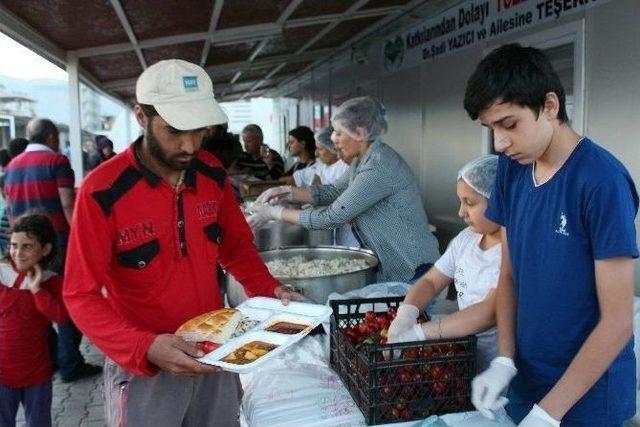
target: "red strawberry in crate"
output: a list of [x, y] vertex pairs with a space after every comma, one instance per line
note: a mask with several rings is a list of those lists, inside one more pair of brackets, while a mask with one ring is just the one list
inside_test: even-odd
[[411, 386], [403, 386], [400, 391], [400, 396], [405, 399], [410, 400], [414, 399], [416, 392], [416, 390]]
[[405, 360], [414, 360], [418, 358], [419, 358], [418, 348], [411, 348], [406, 350], [405, 349], [404, 355], [405, 356], [403, 356]]
[[400, 415], [402, 419], [407, 420], [409, 420], [413, 418], [413, 413], [409, 408], [405, 408], [405, 409], [401, 411]]
[[434, 381], [432, 384], [432, 392], [434, 397], [443, 397], [447, 395], [448, 382], [444, 381]]
[[459, 355], [463, 355], [467, 354], [467, 351], [465, 346], [461, 344], [455, 344], [454, 347], [454, 354]]
[[426, 346], [422, 348], [421, 353], [421, 358], [426, 358], [424, 359], [431, 358], [433, 355], [433, 347], [431, 346]]
[[441, 355], [446, 356], [453, 355], [453, 348], [452, 344], [441, 344], [439, 347], [440, 353]]
[[397, 420], [401, 419], [400, 416], [401, 410], [400, 410], [395, 407], [394, 406], [391, 410], [391, 413], [392, 419]]
[[376, 318], [376, 313], [373, 311], [367, 311], [365, 314], [365, 321], [369, 323], [370, 322], [374, 321]]
[[406, 408], [407, 406], [406, 401], [403, 399], [401, 398], [397, 400], [394, 405], [394, 408], [399, 410], [400, 411]]
[[391, 319], [395, 319], [397, 312], [396, 308], [392, 307], [390, 307], [387, 312]]
[[404, 383], [410, 383], [413, 373], [411, 367], [404, 367], [400, 372], [399, 376], [398, 377], [399, 382]]
[[376, 317], [376, 321], [378, 324], [380, 329], [384, 330], [389, 328], [390, 324], [390, 322], [389, 318], [385, 315], [379, 315]]

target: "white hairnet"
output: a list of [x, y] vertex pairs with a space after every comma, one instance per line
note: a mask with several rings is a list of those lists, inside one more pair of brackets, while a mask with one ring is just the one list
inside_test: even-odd
[[361, 127], [365, 132], [366, 139], [370, 141], [375, 139], [387, 131], [387, 123], [385, 117], [385, 110], [383, 105], [378, 101], [371, 97], [357, 97], [346, 101], [338, 107], [331, 120], [334, 125], [338, 125], [345, 129], [351, 136], [355, 135], [357, 127]]
[[462, 179], [478, 193], [488, 199], [490, 198], [491, 193], [495, 180], [498, 163], [498, 155], [486, 155], [477, 158], [469, 162], [460, 169], [457, 179]]
[[333, 153], [336, 153], [336, 149], [334, 143], [331, 139], [331, 135], [333, 131], [333, 127], [325, 127], [318, 130], [315, 134], [315, 138], [317, 143], [321, 144]]

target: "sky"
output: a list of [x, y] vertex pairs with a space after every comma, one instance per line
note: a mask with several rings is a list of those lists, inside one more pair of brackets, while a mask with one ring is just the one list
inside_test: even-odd
[[0, 75], [4, 75], [17, 78], [29, 80], [34, 79], [53, 79], [67, 81], [67, 73], [63, 70], [19, 43], [2, 33], [0, 33], [0, 64]]

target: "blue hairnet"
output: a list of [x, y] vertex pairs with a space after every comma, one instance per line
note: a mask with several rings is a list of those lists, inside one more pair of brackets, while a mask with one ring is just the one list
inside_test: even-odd
[[498, 163], [498, 155], [486, 155], [477, 158], [469, 162], [460, 169], [457, 179], [461, 179], [478, 193], [488, 199], [490, 198], [491, 193], [495, 180]]
[[357, 126], [363, 128], [366, 134], [366, 139], [370, 141], [376, 139], [387, 131], [387, 125], [384, 106], [378, 101], [371, 97], [357, 97], [346, 101], [338, 107], [331, 120], [334, 125], [338, 125], [345, 129], [350, 135], [355, 135]]
[[336, 149], [334, 143], [331, 139], [331, 135], [333, 131], [333, 128], [331, 126], [322, 128], [315, 133], [315, 137], [317, 144], [321, 144], [333, 153], [336, 153]]

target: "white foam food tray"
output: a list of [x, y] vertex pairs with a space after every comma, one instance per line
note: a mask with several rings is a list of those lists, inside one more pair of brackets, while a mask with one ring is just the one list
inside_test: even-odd
[[[217, 349], [198, 360], [203, 363], [219, 366], [230, 372], [243, 373], [251, 371], [276, 356], [285, 349], [301, 339], [329, 318], [332, 312], [330, 307], [322, 305], [298, 302], [291, 302], [286, 306], [281, 303], [279, 299], [262, 297], [255, 297], [247, 300], [236, 308], [252, 320], [260, 322], [257, 326], [240, 336], [232, 339]], [[277, 348], [258, 358], [254, 362], [242, 365], [225, 362], [221, 360], [235, 350], [252, 341], [262, 341], [277, 345]], [[288, 322], [307, 325], [308, 327], [296, 334], [284, 334], [264, 330], [277, 322]]]
[[[264, 331], [253, 330], [246, 333], [241, 336], [231, 340], [214, 351], [199, 359], [200, 362], [221, 367], [227, 371], [239, 373], [244, 373], [256, 368], [283, 351], [293, 337]], [[222, 359], [231, 353], [244, 345], [254, 341], [259, 341], [277, 345], [277, 347], [266, 354], [258, 358], [253, 362], [242, 365], [223, 361]]]

